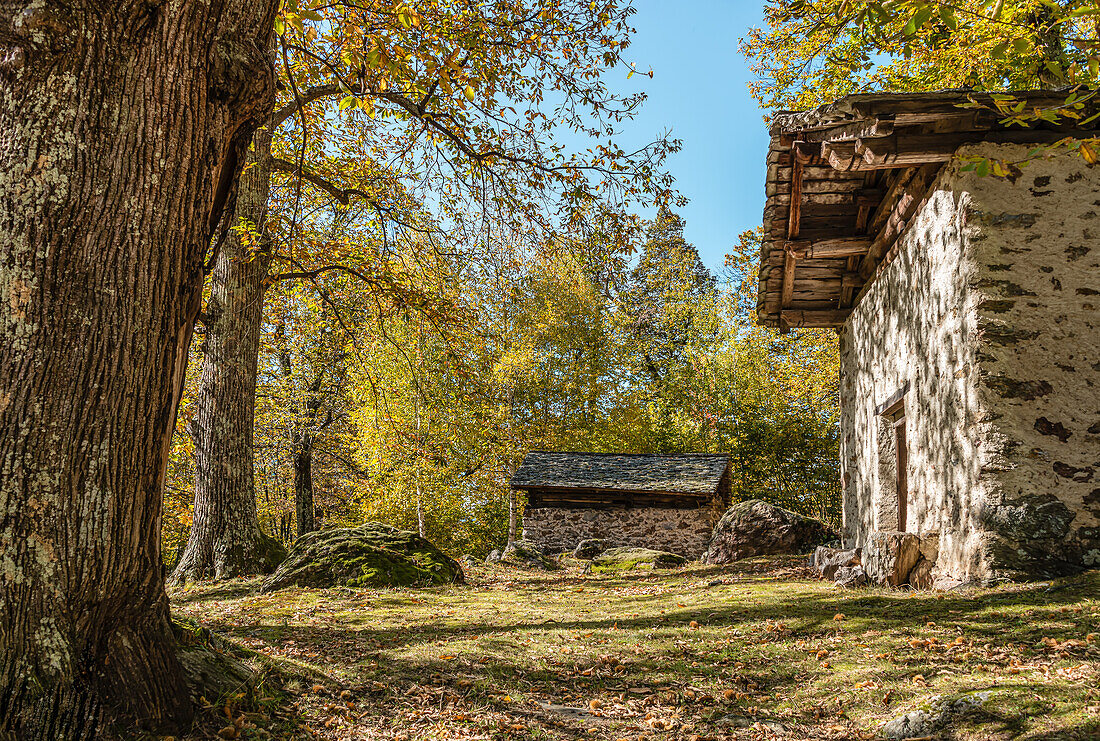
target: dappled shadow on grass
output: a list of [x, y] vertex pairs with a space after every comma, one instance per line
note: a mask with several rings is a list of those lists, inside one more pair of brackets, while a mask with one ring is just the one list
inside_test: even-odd
[[[836, 630], [834, 616], [841, 614], [864, 630], [906, 630], [933, 622], [941, 625], [964, 624], [968, 635], [977, 640], [996, 641], [1004, 637], [1006, 627], [1010, 627], [1016, 640], [1039, 641], [1043, 630], [1031, 617], [1015, 612], [1027, 608], [1055, 613], [1062, 606], [1078, 602], [1080, 593], [1071, 587], [1049, 591], [1042, 585], [1017, 585], [1011, 591], [976, 595], [939, 595], [870, 590], [814, 592], [774, 598], [757, 604], [662, 609], [668, 601], [667, 594], [635, 595], [624, 598], [631, 611], [649, 613], [635, 617], [609, 610], [598, 616], [563, 621], [544, 616], [522, 621], [472, 622], [456, 616], [444, 621], [424, 620], [411, 625], [373, 627], [370, 623], [375, 608], [408, 606], [413, 598], [421, 605], [427, 595], [411, 596], [396, 594], [371, 595], [370, 602], [349, 618], [364, 621], [353, 633], [358, 644], [375, 642], [386, 648], [407, 647], [445, 637], [452, 639], [498, 633], [521, 634], [528, 631], [582, 631], [607, 629], [614, 625], [620, 630], [685, 629], [694, 621], [703, 621], [710, 626], [760, 623], [767, 620], [785, 620], [792, 637], [803, 637]], [[265, 630], [264, 622], [241, 626], [227, 620], [204, 620], [209, 628], [223, 632], [256, 634]], [[726, 586], [731, 587], [783, 589], [783, 583], [767, 580]], [[1100, 578], [1093, 576], [1075, 577], [1081, 589], [1090, 584], [1100, 593]], [[276, 622], [265, 625], [282, 636], [292, 629]], [[328, 628], [309, 628], [324, 633]]]
[[232, 579], [219, 582], [206, 582], [190, 583], [182, 587], [169, 587], [169, 596], [173, 602], [179, 604], [203, 603], [216, 600], [234, 600], [257, 593], [264, 577], [249, 577]]
[[[913, 594], [877, 589], [845, 591], [822, 582], [790, 579], [792, 561], [779, 561], [770, 569], [751, 564], [596, 578], [574, 575], [526, 575], [516, 579], [473, 580], [471, 586], [405, 591], [337, 589], [290, 590], [231, 603], [255, 593], [243, 583], [175, 595], [176, 604], [198, 610], [204, 601], [220, 601], [218, 608], [198, 617], [205, 625], [257, 648], [287, 655], [343, 678], [375, 713], [408, 701], [405, 692], [428, 692], [441, 709], [451, 702], [482, 707], [553, 729], [565, 739], [587, 727], [571, 715], [534, 706], [510, 706], [500, 695], [529, 693], [585, 705], [576, 698], [614, 695], [645, 699], [694, 684], [705, 685], [709, 700], [683, 711], [703, 724], [714, 714], [743, 713], [755, 719], [782, 716], [785, 724], [819, 725], [825, 721], [804, 716], [809, 708], [779, 703], [779, 697], [831, 697], [859, 678], [893, 682], [902, 701], [933, 692], [917, 675], [960, 674], [961, 687], [987, 676], [971, 665], [952, 664], [944, 655], [909, 647], [911, 639], [937, 635], [942, 644], [960, 635], [978, 646], [1011, 647], [1015, 658], [1048, 658], [1038, 643], [1047, 633], [1061, 641], [1078, 636], [1078, 611], [1085, 596], [1100, 593], [1100, 572], [1044, 584], [1014, 585], [971, 593]], [[1057, 703], [1056, 684], [1000, 684], [1014, 700], [978, 721], [995, 735], [969, 738], [1015, 738], [1030, 732], [1032, 716], [1042, 711], [1062, 735], [1030, 735], [1023, 738], [1089, 738], [1091, 726]], [[855, 646], [865, 641], [898, 654], [877, 663]], [[600, 652], [629, 659], [616, 668], [594, 664]], [[833, 649], [835, 667], [812, 658], [821, 644]], [[722, 687], [738, 690], [735, 702], [719, 702]], [[1080, 662], [1078, 648], [1065, 655]], [[936, 686], [953, 686], [950, 679], [941, 679]]]

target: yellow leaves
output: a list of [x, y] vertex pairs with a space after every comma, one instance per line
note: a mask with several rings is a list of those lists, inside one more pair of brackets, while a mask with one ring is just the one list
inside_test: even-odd
[[839, 621], [843, 621], [845, 619], [845, 615], [842, 613], [838, 613], [834, 615], [833, 620], [839, 622]]

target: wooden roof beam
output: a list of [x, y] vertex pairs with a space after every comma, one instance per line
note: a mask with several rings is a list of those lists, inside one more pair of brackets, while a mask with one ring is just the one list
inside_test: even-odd
[[874, 275], [876, 263], [889, 250], [902, 234], [927, 197], [929, 188], [942, 167], [938, 164], [927, 164], [917, 169], [911, 178], [906, 178], [899, 191], [899, 196], [886, 216], [882, 227], [872, 243], [860, 266], [859, 273], [865, 280]]
[[830, 258], [854, 256], [861, 256], [867, 253], [871, 245], [871, 239], [864, 237], [849, 237], [814, 241], [806, 240], [788, 241], [785, 246], [786, 253], [802, 259], [813, 258]]
[[834, 309], [832, 310], [785, 310], [780, 313], [780, 322], [792, 328], [825, 328], [841, 326], [850, 314], [850, 310], [842, 309]]
[[807, 143], [846, 141], [864, 138], [884, 137], [893, 134], [895, 125], [893, 120], [882, 118], [871, 118], [841, 125], [836, 127], [818, 131], [803, 132], [801, 136]]

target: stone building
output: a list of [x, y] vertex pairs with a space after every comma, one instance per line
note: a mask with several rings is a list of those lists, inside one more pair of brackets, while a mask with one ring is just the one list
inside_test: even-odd
[[[1000, 577], [1047, 576], [1100, 565], [1100, 244], [1100, 169], [1065, 147], [1042, 154], [1008, 178], [978, 175], [967, 163], [1028, 160], [1037, 145], [1096, 133], [1067, 126], [1005, 129], [989, 95], [947, 92], [899, 95], [856, 95], [809, 112], [777, 115], [771, 133], [758, 308], [760, 322], [776, 327], [833, 327], [838, 330], [841, 356], [841, 461], [846, 545], [857, 548], [899, 541], [896, 531], [917, 535], [933, 580], [941, 586]], [[1032, 106], [1065, 101], [1065, 93], [1017, 93]]]
[[527, 504], [523, 517], [523, 539], [556, 551], [572, 550], [583, 539], [602, 539], [614, 546], [637, 546], [672, 552], [695, 559], [704, 552], [714, 527], [729, 503], [730, 477], [727, 455], [637, 455], [530, 451], [510, 482], [512, 489], [526, 492]]

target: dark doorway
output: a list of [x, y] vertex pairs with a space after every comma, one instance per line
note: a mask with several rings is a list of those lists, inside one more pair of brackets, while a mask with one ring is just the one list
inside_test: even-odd
[[908, 497], [907, 476], [907, 466], [908, 462], [906, 430], [906, 420], [904, 416], [904, 409], [901, 416], [894, 421], [894, 426], [896, 457], [896, 484], [898, 507], [898, 531], [907, 532], [907, 501]]

